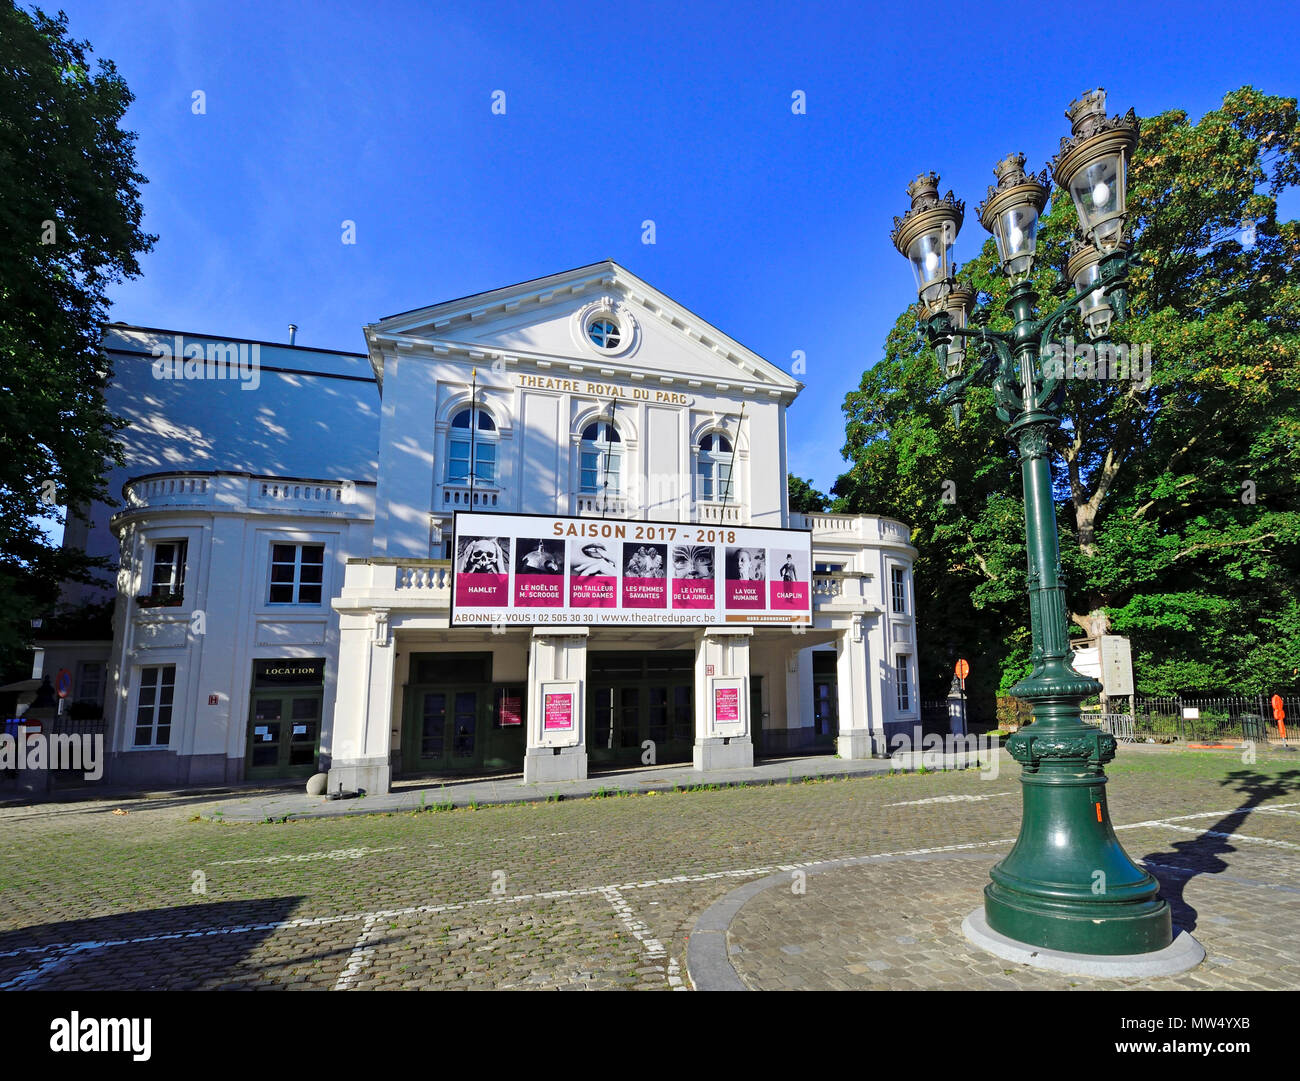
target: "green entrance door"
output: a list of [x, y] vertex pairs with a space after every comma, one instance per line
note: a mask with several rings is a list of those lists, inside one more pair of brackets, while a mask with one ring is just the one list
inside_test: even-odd
[[492, 658], [490, 653], [445, 652], [412, 654], [409, 683], [405, 686], [401, 760], [404, 774], [468, 774], [520, 769], [524, 755], [526, 733], [524, 711], [525, 688], [518, 684], [492, 683]]
[[418, 771], [462, 771], [472, 769], [481, 763], [479, 736], [482, 695], [477, 689], [450, 689], [423, 690], [411, 696], [417, 713], [417, 730], [408, 755], [408, 768]]
[[660, 764], [691, 760], [694, 739], [694, 715], [693, 702], [694, 654], [689, 651], [668, 651], [646, 654], [630, 651], [607, 651], [588, 654], [588, 762], [593, 766], [632, 766], [650, 762]]
[[252, 696], [248, 729], [245, 777], [251, 780], [261, 779], [306, 777], [316, 772], [319, 753], [321, 710], [321, 694], [315, 690], [289, 691], [255, 689]]
[[814, 698], [813, 707], [813, 746], [820, 749], [834, 746], [838, 731], [838, 690], [837, 655], [833, 650], [813, 651], [813, 669], [814, 673], [813, 690]]

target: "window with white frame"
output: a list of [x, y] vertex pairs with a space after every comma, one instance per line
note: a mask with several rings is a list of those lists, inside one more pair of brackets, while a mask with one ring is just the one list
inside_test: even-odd
[[587, 322], [586, 331], [589, 340], [601, 350], [611, 351], [616, 349], [621, 344], [623, 337], [622, 329], [612, 314], [602, 312]]
[[619, 433], [611, 421], [603, 418], [586, 425], [581, 433], [579, 486], [582, 494], [594, 494], [617, 495], [621, 490], [621, 466], [622, 448]]
[[447, 466], [447, 483], [467, 484], [472, 471], [476, 483], [495, 484], [497, 473], [497, 443], [498, 435], [495, 422], [489, 413], [481, 408], [473, 409], [466, 407], [452, 417], [448, 439]]
[[270, 604], [320, 604], [322, 599], [324, 544], [302, 544], [278, 543], [272, 545], [271, 576], [268, 600]]
[[891, 578], [892, 612], [900, 614], [905, 614], [907, 610], [906, 601], [906, 588], [905, 571], [903, 567], [894, 566], [890, 568]]
[[81, 662], [79, 666], [75, 701], [98, 705], [102, 705], [105, 691], [105, 662], [95, 661], [91, 662]]
[[897, 654], [895, 664], [895, 674], [897, 689], [897, 708], [900, 713], [910, 712], [909, 659], [908, 654]]
[[154, 594], [183, 594], [187, 553], [187, 541], [183, 539], [154, 542], [152, 553], [153, 558], [149, 593]]
[[143, 666], [140, 674], [133, 744], [134, 748], [155, 747], [167, 747], [170, 743], [175, 677], [175, 665]]
[[696, 463], [697, 491], [697, 501], [708, 502], [714, 501], [731, 502], [734, 490], [733, 481], [734, 455], [731, 440], [722, 433], [709, 432], [701, 438]]

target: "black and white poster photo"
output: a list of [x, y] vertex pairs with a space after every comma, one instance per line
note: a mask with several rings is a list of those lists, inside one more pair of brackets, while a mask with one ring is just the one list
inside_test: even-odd
[[463, 537], [457, 539], [457, 554], [456, 569], [458, 573], [478, 573], [507, 574], [509, 570], [510, 537]]
[[683, 545], [673, 547], [673, 576], [677, 579], [714, 579], [715, 549], [709, 546], [689, 546]]
[[564, 541], [546, 538], [528, 538], [522, 537], [517, 539], [516, 560], [516, 574], [529, 574], [562, 575], [564, 568]]
[[809, 581], [810, 570], [806, 553], [802, 551], [784, 551], [778, 548], [769, 550], [769, 561], [771, 565], [768, 573], [771, 580], [789, 583]]
[[570, 541], [569, 563], [571, 574], [575, 576], [618, 576], [618, 567], [611, 553], [612, 546], [601, 542], [592, 542]]
[[667, 545], [657, 544], [623, 543], [624, 576], [631, 578], [665, 578], [667, 570]]
[[764, 580], [768, 577], [766, 566], [766, 550], [761, 547], [727, 547], [726, 552], [726, 579], [734, 581], [749, 581]]

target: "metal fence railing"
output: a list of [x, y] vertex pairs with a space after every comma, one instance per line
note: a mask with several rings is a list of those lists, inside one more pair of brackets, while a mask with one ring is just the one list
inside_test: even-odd
[[1117, 741], [1130, 743], [1137, 742], [1142, 738], [1137, 734], [1134, 715], [1130, 714], [1094, 714], [1090, 713], [1083, 716], [1086, 721], [1099, 724], [1103, 731], [1114, 735]]
[[1251, 696], [1181, 697], [1135, 696], [1133, 713], [1135, 733], [1142, 738], [1175, 739], [1185, 742], [1221, 740], [1243, 740], [1300, 742], [1300, 696], [1282, 696], [1286, 720], [1280, 724], [1274, 720], [1270, 695]]

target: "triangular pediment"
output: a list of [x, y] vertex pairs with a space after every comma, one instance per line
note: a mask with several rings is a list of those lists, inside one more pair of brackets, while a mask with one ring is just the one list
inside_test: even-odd
[[[640, 377], [760, 390], [777, 397], [792, 398], [802, 387], [797, 380], [611, 260], [535, 280], [390, 316], [365, 328], [372, 362], [381, 381], [385, 350], [462, 354], [477, 359], [605, 375], [631, 374]], [[589, 339], [588, 327], [607, 315], [613, 324], [618, 341], [605, 349]]]

